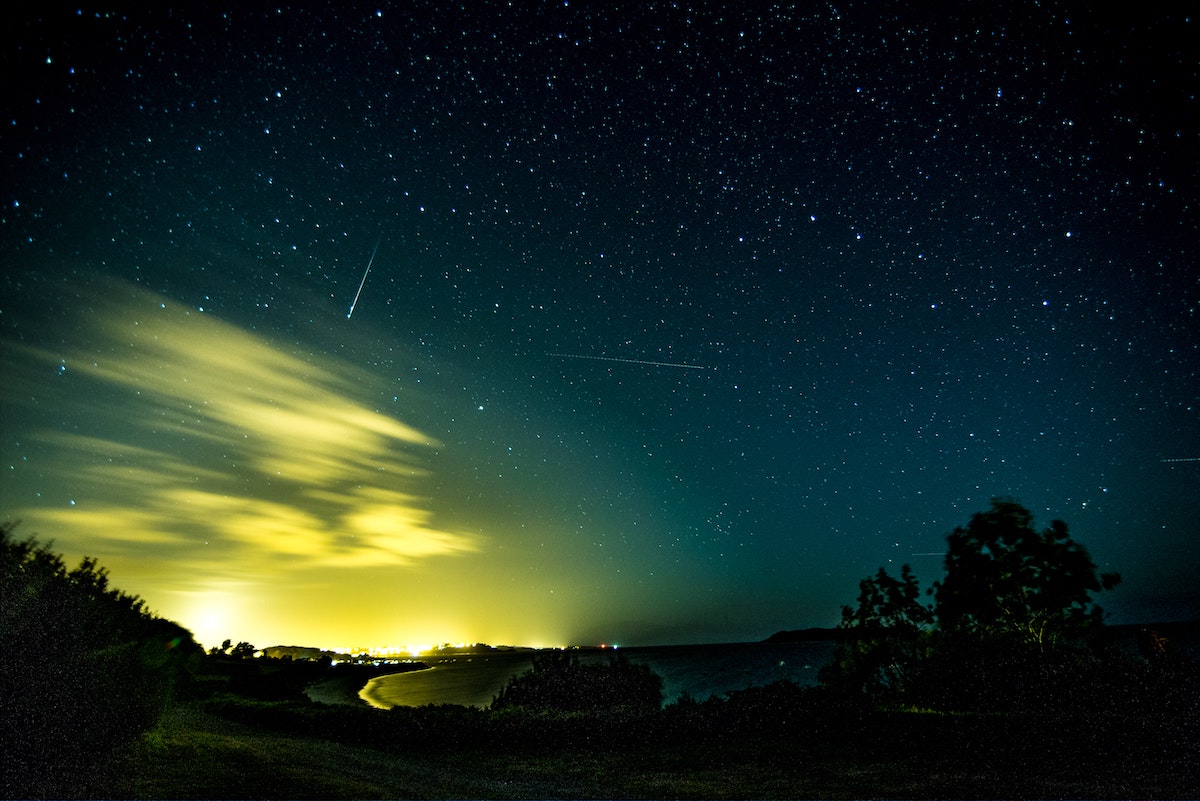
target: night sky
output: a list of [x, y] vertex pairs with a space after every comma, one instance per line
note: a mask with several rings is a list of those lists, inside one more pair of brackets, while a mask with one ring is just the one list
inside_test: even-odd
[[1121, 571], [1125, 583], [1100, 599], [1117, 623], [1200, 615], [1200, 125], [1200, 31], [1194, 18], [1129, 4], [1101, 14], [1088, 3], [890, 3], [708, 4], [418, 3], [409, 5], [161, 4], [130, 14], [36, 4], [6, 21], [0, 138], [0, 330], [2, 389], [0, 514], [75, 559], [95, 555], [115, 583], [212, 645], [224, 640], [348, 647], [440, 642], [653, 644], [757, 640], [783, 628], [835, 625], [864, 575], [910, 562], [925, 585], [940, 577], [946, 534], [998, 496], [1016, 497], [1044, 524], [1061, 517], [1103, 571]]

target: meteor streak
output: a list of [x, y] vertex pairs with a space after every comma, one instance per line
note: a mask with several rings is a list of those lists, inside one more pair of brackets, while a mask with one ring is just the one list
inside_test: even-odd
[[645, 365], [650, 366], [700, 370], [715, 369], [704, 365], [699, 365], [680, 363], [624, 358], [573, 354], [548, 353], [546, 355], [559, 358], [582, 359]]
[[382, 240], [382, 234], [380, 234], [369, 261], [364, 272], [363, 276], [346, 318], [350, 319], [356, 306], [364, 286], [366, 280], [379, 247]]

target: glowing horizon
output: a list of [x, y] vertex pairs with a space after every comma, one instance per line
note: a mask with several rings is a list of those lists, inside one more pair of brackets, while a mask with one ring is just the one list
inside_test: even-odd
[[[225, 25], [196, 3], [175, 15], [31, 14], [27, 28], [39, 44], [11, 54], [36, 80], [10, 98], [6, 141], [11, 178], [0, 223], [0, 514], [74, 559], [89, 554], [111, 571], [112, 582], [213, 645], [227, 638], [255, 643], [709, 643], [764, 638], [779, 630], [834, 625], [863, 577], [914, 559], [924, 587], [939, 579], [945, 536], [999, 496], [1018, 498], [1044, 524], [1061, 518], [1100, 568], [1125, 577], [1104, 604], [1116, 622], [1185, 619], [1197, 610], [1200, 347], [1195, 323], [1197, 254], [1190, 143], [1156, 101], [1192, 102], [1175, 81], [1148, 95], [1128, 81], [1104, 82], [1135, 63], [1170, 70], [1180, 54], [1147, 17], [1129, 50], [1112, 51], [1103, 14], [1087, 20], [1034, 95], [1013, 84], [1045, 71], [1033, 27], [1013, 37], [1007, 9], [971, 37], [916, 14], [909, 22], [835, 10], [744, 16], [666, 8], [592, 13], [474, 4], [428, 13], [363, 15], [328, 3], [309, 25], [272, 11], [272, 61], [240, 62], [260, 48], [259, 25]], [[206, 47], [197, 36], [215, 29], [226, 46]], [[154, 48], [124, 45], [150, 34]]]
[[[478, 553], [483, 539], [477, 534], [438, 527], [422, 489], [429, 475], [423, 464], [440, 443], [415, 428], [364, 405], [364, 376], [335, 361], [307, 352], [285, 353], [278, 345], [201, 312], [185, 308], [143, 290], [106, 285], [99, 313], [88, 318], [78, 342], [54, 353], [34, 347], [12, 346], [10, 357], [28, 368], [24, 376], [52, 375], [60, 387], [73, 381], [75, 403], [87, 405], [96, 396], [111, 400], [104, 408], [87, 408], [89, 432], [41, 430], [31, 436], [57, 453], [54, 470], [72, 495], [59, 505], [18, 507], [10, 516], [24, 521], [23, 529], [69, 545], [71, 551], [96, 556], [111, 571], [115, 585], [142, 596], [154, 610], [190, 629], [201, 643], [268, 638], [277, 629], [280, 643], [297, 637], [329, 639], [328, 615], [310, 607], [303, 595], [329, 607], [341, 570], [407, 569], [431, 559]], [[299, 613], [284, 615], [247, 609], [248, 601], [268, 592]], [[417, 628], [424, 635], [452, 628], [440, 623]], [[289, 618], [311, 620], [317, 625], [283, 625]], [[371, 640], [386, 641], [388, 632], [376, 632]]]
[[[128, 284], [107, 281], [84, 289], [93, 300], [88, 313], [78, 315], [76, 334], [57, 348], [5, 341], [6, 403], [35, 416], [47, 397], [71, 425], [44, 420], [22, 439], [38, 453], [43, 477], [53, 477], [54, 493], [37, 492], [9, 471], [10, 496], [37, 499], [2, 510], [7, 518], [23, 521], [20, 532], [56, 542], [70, 560], [93, 555], [110, 571], [114, 586], [143, 598], [153, 611], [188, 628], [206, 649], [227, 639], [268, 646], [356, 642], [373, 649], [388, 643], [472, 642], [533, 647], [600, 640], [609, 627], [595, 623], [597, 614], [620, 622], [628, 596], [607, 590], [594, 562], [567, 559], [560, 550], [519, 544], [514, 536], [549, 540], [554, 523], [536, 514], [503, 520], [490, 506], [462, 502], [489, 488], [472, 477], [478, 469], [470, 453], [450, 448], [415, 424], [380, 410], [391, 391], [372, 375], [339, 359], [290, 343], [286, 345]], [[408, 393], [410, 406], [389, 404], [426, 421], [437, 418], [419, 394]], [[541, 485], [532, 484], [529, 498], [544, 496]]]

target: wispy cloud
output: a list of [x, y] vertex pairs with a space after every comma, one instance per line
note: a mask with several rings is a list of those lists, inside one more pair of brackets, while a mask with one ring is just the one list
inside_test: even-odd
[[71, 425], [33, 434], [55, 455], [56, 483], [77, 493], [75, 506], [21, 508], [16, 513], [40, 529], [74, 531], [129, 555], [138, 551], [218, 574], [411, 564], [434, 557], [473, 552], [482, 545], [475, 535], [438, 528], [421, 490], [426, 477], [425, 458], [439, 443], [416, 428], [371, 408], [370, 379], [338, 360], [273, 343], [243, 329], [171, 303], [156, 295], [125, 287], [119, 294], [125, 300], [99, 303], [80, 336], [59, 353], [20, 347], [22, 362], [46, 377], [62, 364], [67, 372], [42, 386], [38, 403], [63, 402], [44, 393], [74, 393], [77, 414]]

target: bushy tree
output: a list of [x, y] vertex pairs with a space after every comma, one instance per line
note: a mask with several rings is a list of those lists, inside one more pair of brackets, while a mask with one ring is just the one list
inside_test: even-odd
[[948, 537], [948, 549], [944, 564], [947, 576], [933, 587], [939, 628], [948, 633], [985, 637], [1013, 638], [1032, 643], [1047, 644], [1078, 638], [1103, 621], [1103, 611], [1092, 599], [1092, 593], [1112, 588], [1121, 580], [1117, 573], [1099, 574], [1087, 551], [1070, 537], [1066, 523], [1058, 519], [1040, 533], [1033, 528], [1033, 514], [1013, 500], [995, 499], [989, 511], [975, 514], [966, 527], [957, 527]]
[[854, 631], [853, 635], [839, 646], [832, 663], [821, 671], [821, 680], [828, 685], [857, 690], [876, 698], [901, 692], [908, 686], [913, 669], [928, 645], [928, 635], [933, 619], [932, 610], [920, 602], [920, 586], [908, 564], [902, 566], [900, 579], [894, 578], [882, 567], [875, 576], [862, 579], [856, 607], [843, 606], [841, 627]]
[[13, 537], [11, 524], [0, 525], [0, 748], [3, 754], [0, 790], [4, 797], [76, 794], [86, 787], [94, 769], [113, 750], [155, 722], [190, 656], [200, 653], [189, 632], [175, 624], [150, 614], [141, 599], [109, 587], [108, 573], [89, 557], [70, 571], [56, 552], [31, 538], [19, 541]]
[[233, 658], [242, 659], [252, 658], [257, 649], [250, 642], [242, 641], [235, 646], [231, 650], [230, 654]]
[[516, 707], [573, 712], [580, 711], [599, 711], [620, 708], [658, 709], [663, 701], [662, 679], [647, 666], [632, 663], [619, 652], [606, 663], [584, 665], [574, 653], [551, 653], [535, 657], [531, 670], [510, 680], [493, 701], [492, 709], [500, 709]]
[[898, 580], [883, 570], [861, 582], [857, 608], [843, 607], [842, 627], [853, 632], [821, 674], [823, 683], [879, 700], [904, 698], [934, 705], [983, 708], [1038, 704], [1055, 695], [1089, 659], [1084, 648], [1089, 635], [1103, 622], [1103, 612], [1091, 595], [1118, 584], [1118, 574], [1099, 574], [1087, 551], [1069, 536], [1066, 524], [1056, 519], [1042, 533], [1034, 530], [1032, 514], [1013, 500], [994, 499], [989, 511], [974, 515], [968, 525], [949, 533], [944, 578], [932, 586], [933, 608], [921, 604], [918, 581], [906, 564]]
[[913, 573], [910, 565], [904, 564], [901, 569], [900, 579], [893, 578], [884, 568], [880, 568], [875, 577], [861, 580], [857, 608], [842, 606], [842, 627], [856, 629], [863, 633], [879, 633], [883, 632], [908, 635], [925, 630], [933, 621], [932, 610], [919, 602], [921, 593], [918, 581]]

